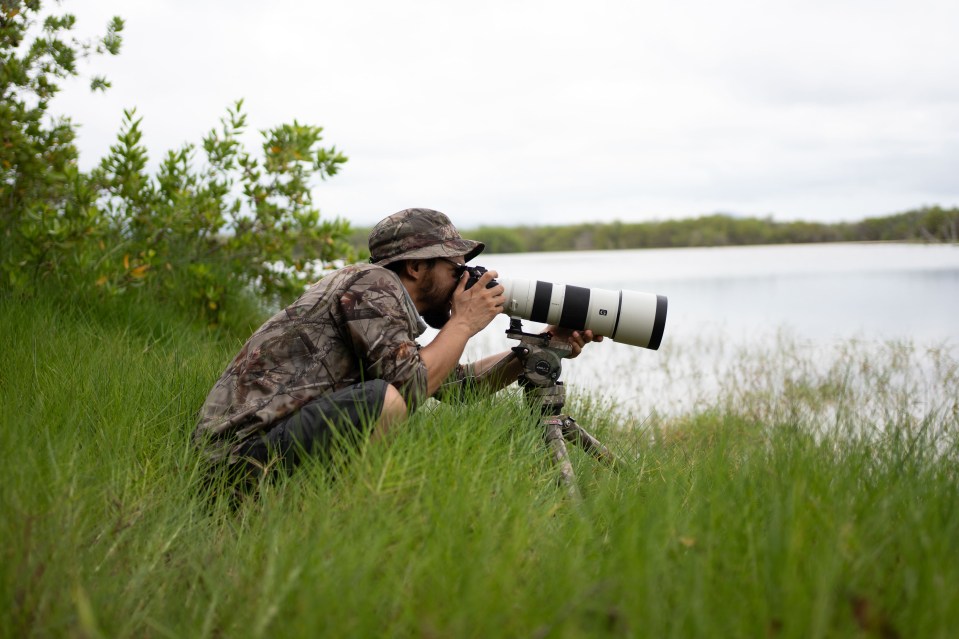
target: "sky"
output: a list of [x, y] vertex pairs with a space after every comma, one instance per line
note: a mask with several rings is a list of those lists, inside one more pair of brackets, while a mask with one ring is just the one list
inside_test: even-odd
[[428, 207], [446, 212], [460, 228], [688, 218], [717, 212], [789, 220], [839, 221], [891, 214], [925, 205], [959, 206], [959, 3], [954, 0], [790, 0], [442, 1], [352, 0], [348, 1], [66, 0], [59, 9], [76, 14], [79, 35], [101, 32], [113, 14], [126, 19], [121, 55], [80, 65], [84, 75], [105, 74], [114, 86], [105, 93], [90, 94], [85, 82], [70, 82], [52, 107], [80, 125], [81, 166], [89, 168], [106, 153], [120, 126], [123, 110], [136, 107], [152, 162], [186, 142], [197, 143], [241, 97], [249, 120], [248, 149], [260, 149], [262, 130], [295, 120], [324, 127], [324, 141], [350, 157], [338, 175], [316, 184], [313, 195], [322, 214], [365, 226], [406, 207]]

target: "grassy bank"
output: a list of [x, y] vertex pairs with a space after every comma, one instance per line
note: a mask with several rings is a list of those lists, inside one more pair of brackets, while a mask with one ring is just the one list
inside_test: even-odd
[[[959, 625], [959, 416], [945, 409], [916, 420], [892, 405], [869, 433], [846, 411], [827, 429], [811, 429], [802, 411], [777, 410], [771, 421], [744, 387], [737, 399], [627, 433], [615, 431], [606, 415], [583, 400], [571, 408], [626, 461], [617, 473], [573, 453], [584, 500], [578, 504], [563, 499], [533, 425], [510, 394], [469, 407], [436, 406], [420, 412], [391, 446], [367, 447], [335, 477], [317, 465], [263, 488], [262, 497], [232, 512], [221, 503], [211, 507], [196, 496], [197, 461], [188, 443], [197, 407], [238, 345], [236, 340], [195, 330], [147, 307], [110, 317], [66, 312], [55, 302], [0, 297], [0, 392], [0, 479], [0, 594], [7, 603], [0, 615], [3, 636], [166, 637], [353, 636], [562, 637], [595, 636], [949, 637]], [[873, 364], [895, 369], [894, 359]]]

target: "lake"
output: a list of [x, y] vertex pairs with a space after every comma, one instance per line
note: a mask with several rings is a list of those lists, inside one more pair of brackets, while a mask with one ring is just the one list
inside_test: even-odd
[[[483, 255], [473, 262], [499, 272], [501, 277], [526, 278], [587, 287], [644, 291], [669, 297], [665, 334], [657, 352], [608, 341], [590, 346], [578, 359], [564, 363], [564, 376], [570, 395], [582, 391], [601, 395], [640, 420], [651, 414], [676, 414], [710, 402], [721, 393], [729, 391], [730, 374], [749, 375], [742, 367], [784, 353], [798, 360], [794, 365], [828, 367], [849, 354], [850, 345], [874, 351], [908, 350], [910, 378], [931, 403], [954, 387], [950, 371], [929, 371], [954, 361], [959, 322], [959, 246], [886, 243], [823, 244]], [[497, 319], [469, 344], [468, 360], [515, 345], [504, 334], [509, 320], [504, 316]], [[540, 330], [543, 325], [524, 322], [527, 331]], [[935, 352], [936, 362], [925, 361], [927, 352]], [[946, 379], [923, 379], [929, 373]]]

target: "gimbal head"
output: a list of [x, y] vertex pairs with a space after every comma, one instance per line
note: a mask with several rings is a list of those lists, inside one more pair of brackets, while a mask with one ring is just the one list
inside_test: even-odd
[[523, 377], [532, 385], [543, 387], [561, 383], [558, 379], [562, 371], [561, 360], [568, 357], [572, 351], [572, 347], [565, 341], [554, 340], [552, 334], [547, 332], [538, 334], [524, 332], [521, 320], [517, 318], [511, 318], [509, 327], [506, 332], [507, 337], [519, 340], [520, 344], [511, 349], [524, 364], [525, 370]]

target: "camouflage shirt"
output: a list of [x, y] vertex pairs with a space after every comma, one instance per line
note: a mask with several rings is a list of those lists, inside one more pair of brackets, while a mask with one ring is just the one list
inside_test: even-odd
[[[211, 460], [235, 459], [234, 453], [245, 439], [266, 432], [277, 422], [323, 394], [371, 379], [383, 379], [399, 389], [412, 413], [426, 393], [428, 375], [415, 340], [427, 329], [399, 277], [389, 269], [369, 264], [347, 266], [317, 282], [300, 298], [268, 320], [249, 339], [213, 387], [201, 409], [199, 422], [194, 433], [194, 439]], [[472, 366], [457, 366], [450, 381], [455, 387], [471, 378]]]

